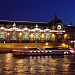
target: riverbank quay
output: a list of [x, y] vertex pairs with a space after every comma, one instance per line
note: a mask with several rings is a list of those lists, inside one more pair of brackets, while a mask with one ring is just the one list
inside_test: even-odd
[[0, 53], [12, 53], [12, 50], [24, 50], [24, 48], [0, 48]]
[[32, 48], [52, 48], [54, 46], [50, 43], [0, 43], [0, 48], [27, 48], [25, 47]]
[[31, 43], [33, 44], [29, 43], [0, 43], [0, 53], [3, 52], [12, 52], [13, 49], [18, 49], [16, 50], [20, 49], [23, 50], [21, 49], [30, 48], [52, 48], [52, 45], [51, 44], [47, 45], [44, 44], [46, 43]]
[[[42, 49], [47, 48], [54, 48], [54, 46], [50, 43], [0, 43], [0, 53], [3, 52], [13, 52], [11, 51], [15, 49], [16, 50], [23, 50], [21, 49], [25, 50], [27, 48], [38, 48]], [[63, 46], [63, 48], [64, 48], [64, 47]]]

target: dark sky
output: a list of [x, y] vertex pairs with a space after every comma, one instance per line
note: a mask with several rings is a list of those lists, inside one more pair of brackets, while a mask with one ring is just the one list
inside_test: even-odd
[[55, 15], [56, 14], [59, 19], [61, 19], [64, 24], [70, 24], [72, 22], [73, 25], [75, 25], [75, 0], [0, 0], [0, 20], [10, 20], [25, 21], [40, 22], [47, 22], [53, 19]]

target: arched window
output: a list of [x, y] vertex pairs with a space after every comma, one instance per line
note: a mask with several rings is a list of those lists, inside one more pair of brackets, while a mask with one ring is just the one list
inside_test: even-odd
[[28, 41], [29, 39], [29, 35], [28, 34], [24, 34], [23, 39], [24, 41]]
[[0, 34], [0, 40], [5, 40], [6, 38], [4, 34]]
[[38, 33], [37, 32], [34, 36], [34, 40], [37, 40], [35, 41], [40, 40], [40, 34]]
[[18, 40], [18, 39], [17, 35], [12, 35], [10, 40]]
[[45, 35], [45, 40], [50, 40], [50, 35], [51, 34], [47, 33]]

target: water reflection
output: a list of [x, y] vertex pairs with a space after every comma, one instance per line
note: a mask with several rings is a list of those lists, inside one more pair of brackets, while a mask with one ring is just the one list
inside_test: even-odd
[[12, 53], [7, 53], [5, 54], [0, 54], [0, 75], [50, 75], [50, 74], [54, 75], [58, 75], [62, 74], [63, 75], [63, 74], [68, 75], [74, 75], [75, 73], [75, 56], [73, 55], [67, 55], [53, 56], [35, 56], [21, 57], [13, 57]]
[[1, 60], [0, 65], [1, 65], [0, 70], [1, 75], [10, 75], [11, 74], [12, 75], [13, 71], [13, 58], [12, 54], [8, 53], [6, 54], [0, 54], [0, 62]]

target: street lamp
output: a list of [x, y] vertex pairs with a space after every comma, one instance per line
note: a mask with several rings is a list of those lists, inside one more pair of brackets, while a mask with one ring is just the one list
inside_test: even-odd
[[47, 46], [50, 44], [48, 43], [44, 44]]
[[75, 40], [72, 40], [71, 43], [73, 44], [73, 48], [75, 48]]

